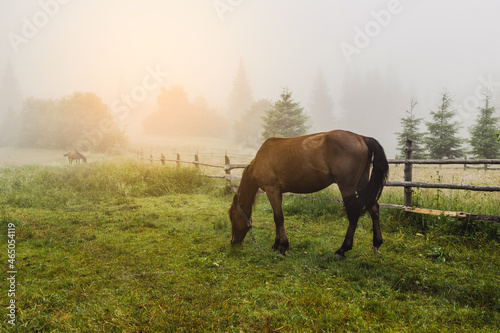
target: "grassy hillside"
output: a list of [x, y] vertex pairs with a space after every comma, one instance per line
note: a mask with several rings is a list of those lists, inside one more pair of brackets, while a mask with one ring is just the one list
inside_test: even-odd
[[[460, 222], [443, 218], [406, 217], [403, 213], [382, 210], [382, 228], [385, 241], [380, 257], [371, 254], [371, 223], [366, 216], [361, 219], [355, 238], [355, 247], [342, 262], [333, 261], [333, 257], [345, 234], [347, 222], [341, 206], [319, 201], [284, 198], [285, 224], [291, 246], [286, 258], [270, 250], [274, 240], [274, 226], [271, 209], [265, 197], [259, 197], [254, 214], [254, 234], [265, 252], [261, 252], [248, 236], [242, 246], [232, 247], [229, 243], [231, 227], [226, 213], [232, 197], [223, 190], [224, 182], [201, 177], [190, 167], [175, 168], [123, 160], [75, 166], [8, 166], [0, 169], [0, 213], [2, 260], [7, 267], [7, 225], [12, 222], [16, 230], [17, 306], [16, 327], [23, 332], [48, 331], [102, 332], [211, 331], [233, 332], [246, 331], [336, 331], [369, 332], [376, 330], [406, 332], [494, 332], [500, 323], [499, 258], [500, 232], [498, 226], [484, 223]], [[2, 301], [4, 312], [8, 301], [4, 294]], [[2, 330], [11, 326], [4, 319]]]

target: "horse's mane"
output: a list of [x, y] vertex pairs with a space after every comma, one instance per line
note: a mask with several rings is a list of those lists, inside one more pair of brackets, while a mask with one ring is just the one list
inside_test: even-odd
[[251, 198], [252, 202], [252, 206], [253, 208], [256, 204], [256, 196], [257, 192], [255, 189], [257, 186], [251, 178], [250, 176], [252, 167], [252, 163], [251, 163], [245, 167], [243, 171], [241, 181], [237, 191], [238, 199], [242, 196], [246, 198]]

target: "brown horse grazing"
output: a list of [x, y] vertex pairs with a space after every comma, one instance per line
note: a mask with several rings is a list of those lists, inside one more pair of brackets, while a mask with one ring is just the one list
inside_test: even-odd
[[[273, 248], [284, 254], [290, 246], [285, 232], [282, 208], [282, 194], [286, 192], [309, 193], [324, 189], [333, 183], [337, 183], [342, 196], [349, 223], [344, 242], [336, 252], [335, 259], [339, 260], [344, 258], [346, 252], [352, 249], [355, 230], [360, 216], [368, 210], [373, 222], [373, 249], [376, 254], [383, 241], [380, 226], [378, 200], [388, 176], [388, 163], [383, 149], [377, 140], [346, 131], [337, 130], [329, 132], [314, 134], [292, 138], [271, 138], [265, 141], [250, 164], [244, 169], [241, 181], [228, 213], [232, 224], [231, 244], [241, 244], [252, 225], [251, 218], [253, 205], [259, 188], [265, 191], [273, 210], [276, 229], [276, 236]], [[372, 172], [370, 177], [370, 165], [373, 165]]]
[[63, 155], [63, 156], [67, 156], [69, 161], [69, 164], [72, 164], [73, 160], [76, 160], [76, 163], [80, 163], [80, 159], [82, 159], [84, 163], [87, 163], [87, 161], [86, 157], [77, 151], [72, 151], [74, 152], [69, 152]]

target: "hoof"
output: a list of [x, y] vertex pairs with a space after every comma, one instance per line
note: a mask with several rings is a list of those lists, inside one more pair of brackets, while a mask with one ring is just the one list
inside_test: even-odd
[[345, 255], [339, 253], [335, 253], [334, 260], [339, 261], [344, 259], [345, 257]]
[[274, 247], [273, 245], [273, 249], [277, 251], [279, 251], [280, 254], [284, 256], [286, 256], [286, 251], [290, 248], [287, 246], [279, 245], [281, 246]]
[[374, 254], [375, 255], [381, 255], [381, 251], [380, 253], [379, 248], [374, 246], [373, 248], [372, 246], [372, 250]]
[[273, 248], [273, 250], [279, 251], [281, 254], [285, 256], [286, 254], [286, 252], [289, 248], [289, 243], [287, 239], [285, 242], [281, 243], [277, 241], [274, 244], [272, 248]]

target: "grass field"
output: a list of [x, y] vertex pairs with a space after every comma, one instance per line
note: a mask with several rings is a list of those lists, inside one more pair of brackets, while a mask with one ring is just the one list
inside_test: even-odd
[[[190, 167], [177, 168], [117, 159], [112, 161], [73, 166], [5, 166], [0, 169], [0, 191], [1, 257], [5, 272], [8, 266], [7, 247], [9, 223], [15, 225], [16, 257], [16, 329], [20, 332], [254, 332], [368, 332], [375, 331], [414, 332], [496, 332], [500, 322], [500, 229], [497, 225], [477, 222], [461, 222], [441, 217], [408, 216], [400, 212], [382, 210], [382, 229], [385, 240], [379, 257], [371, 253], [371, 223], [366, 216], [362, 218], [355, 236], [354, 248], [342, 262], [333, 261], [333, 257], [345, 234], [347, 222], [341, 206], [320, 201], [284, 198], [285, 224], [291, 246], [286, 258], [270, 250], [275, 238], [271, 209], [265, 197], [259, 197], [254, 214], [254, 234], [265, 252], [261, 252], [249, 237], [238, 248], [229, 245], [230, 227], [227, 212], [232, 197], [223, 190], [224, 182], [202, 177]], [[7, 321], [8, 284], [4, 283], [1, 302], [3, 311], [2, 330], [13, 329]], [[475, 205], [494, 206], [495, 197], [473, 198]], [[400, 200], [396, 189], [387, 188], [382, 201]], [[462, 192], [452, 199], [459, 205], [471, 200]], [[428, 194], [429, 200], [438, 195], [447, 200], [446, 194], [434, 191]], [[330, 196], [335, 190], [329, 189], [318, 195]]]

